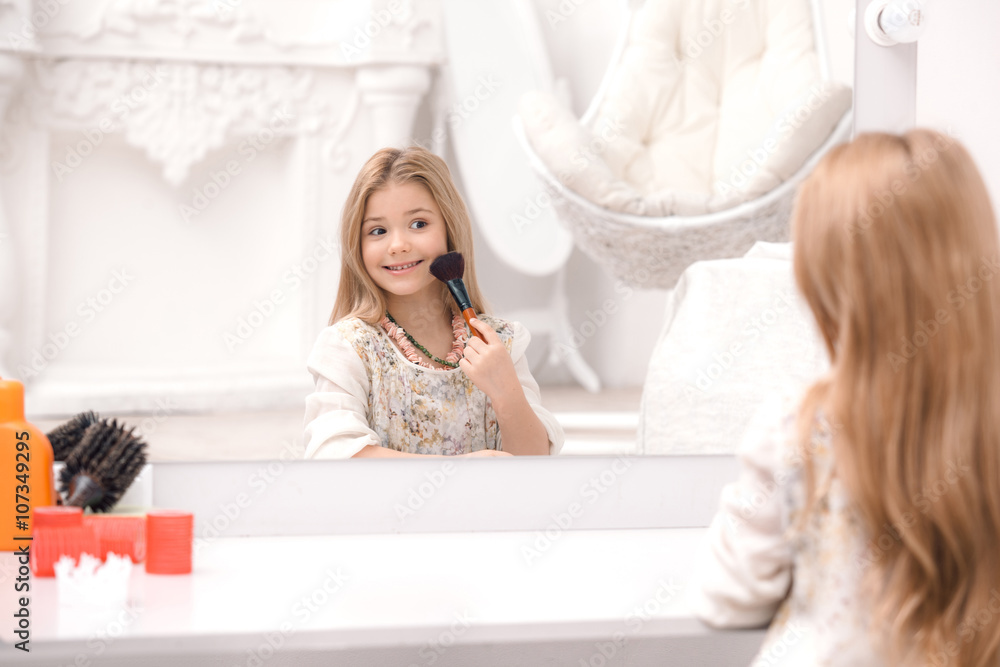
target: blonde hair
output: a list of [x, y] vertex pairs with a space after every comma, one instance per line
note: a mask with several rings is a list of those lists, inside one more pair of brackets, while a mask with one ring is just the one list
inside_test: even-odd
[[[465, 260], [464, 280], [473, 308], [479, 313], [488, 312], [476, 278], [471, 221], [466, 207], [453, 183], [447, 166], [441, 158], [417, 145], [404, 149], [384, 148], [375, 153], [361, 169], [345, 202], [340, 230], [342, 267], [337, 296], [329, 321], [331, 325], [342, 319], [356, 317], [372, 325], [378, 324], [386, 312], [386, 299], [383, 291], [373, 281], [365, 268], [361, 251], [361, 231], [366, 205], [371, 194], [389, 184], [417, 183], [426, 188], [440, 209], [446, 227], [448, 251], [459, 251]], [[458, 311], [445, 285], [441, 283], [442, 312]]]
[[[930, 130], [913, 130], [904, 135], [864, 134], [830, 152], [801, 187], [793, 214], [795, 278], [813, 313], [831, 359], [831, 374], [808, 390], [799, 415], [799, 443], [808, 458], [809, 431], [819, 407], [834, 425], [835, 468], [854, 504], [866, 535], [878, 549], [865, 565], [862, 589], [872, 596], [872, 629], [883, 638], [882, 649], [895, 664], [919, 663], [933, 656], [935, 663], [974, 667], [997, 664], [1000, 641], [1000, 616], [990, 606], [1000, 596], [1000, 349], [996, 272], [1000, 271], [996, 221], [985, 185], [967, 151], [955, 140]], [[810, 466], [806, 466], [810, 514], [822, 492]]]

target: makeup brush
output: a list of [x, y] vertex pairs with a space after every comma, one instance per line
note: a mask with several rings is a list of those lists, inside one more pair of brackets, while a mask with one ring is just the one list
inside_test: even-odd
[[115, 420], [100, 419], [87, 427], [79, 444], [67, 457], [60, 475], [60, 490], [68, 499], [65, 504], [72, 506], [91, 507], [94, 511], [106, 512], [114, 506], [136, 478], [146, 462], [145, 443], [133, 434], [134, 428], [127, 429]]
[[49, 440], [52, 446], [55, 461], [65, 461], [70, 452], [78, 445], [88, 427], [98, 421], [98, 415], [91, 410], [77, 415], [47, 434]]
[[430, 273], [448, 286], [472, 334], [485, 341], [484, 336], [471, 324], [471, 320], [477, 316], [472, 306], [463, 279], [465, 265], [464, 258], [461, 253], [453, 251], [435, 258], [429, 267]]

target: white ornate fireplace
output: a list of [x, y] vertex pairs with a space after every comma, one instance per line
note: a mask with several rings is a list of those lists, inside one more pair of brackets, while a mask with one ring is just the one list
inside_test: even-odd
[[378, 147], [412, 141], [414, 120], [442, 60], [440, 7], [437, 2], [401, 0], [268, 2], [264, 0], [39, 0], [0, 0], [0, 103], [5, 112], [0, 141], [0, 375], [24, 380], [33, 414], [62, 414], [80, 410], [151, 411], [167, 402], [177, 410], [246, 409], [299, 405], [311, 382], [302, 365], [317, 332], [329, 315], [339, 274], [337, 235], [341, 205], [358, 167]]

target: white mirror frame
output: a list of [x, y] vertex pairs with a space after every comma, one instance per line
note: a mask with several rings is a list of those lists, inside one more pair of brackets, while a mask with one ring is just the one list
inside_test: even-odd
[[196, 543], [221, 537], [276, 535], [304, 535], [502, 531], [536, 531], [552, 540], [564, 531], [637, 528], [684, 528], [708, 526], [714, 514], [722, 487], [737, 477], [737, 458], [729, 455], [694, 455], [662, 457], [603, 457], [416, 460], [277, 461], [181, 463], [155, 463], [152, 467], [152, 500], [155, 507], [193, 511]]

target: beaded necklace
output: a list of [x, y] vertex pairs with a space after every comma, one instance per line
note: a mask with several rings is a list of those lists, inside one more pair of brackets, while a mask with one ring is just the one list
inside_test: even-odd
[[459, 368], [458, 362], [462, 358], [467, 337], [464, 319], [459, 315], [454, 316], [452, 322], [454, 341], [452, 349], [445, 359], [441, 359], [433, 355], [423, 346], [419, 343], [394, 320], [387, 311], [380, 324], [389, 336], [394, 339], [408, 361], [427, 368], [434, 368], [431, 364], [421, 360], [414, 347], [418, 349], [428, 358], [439, 365], [451, 368]]

